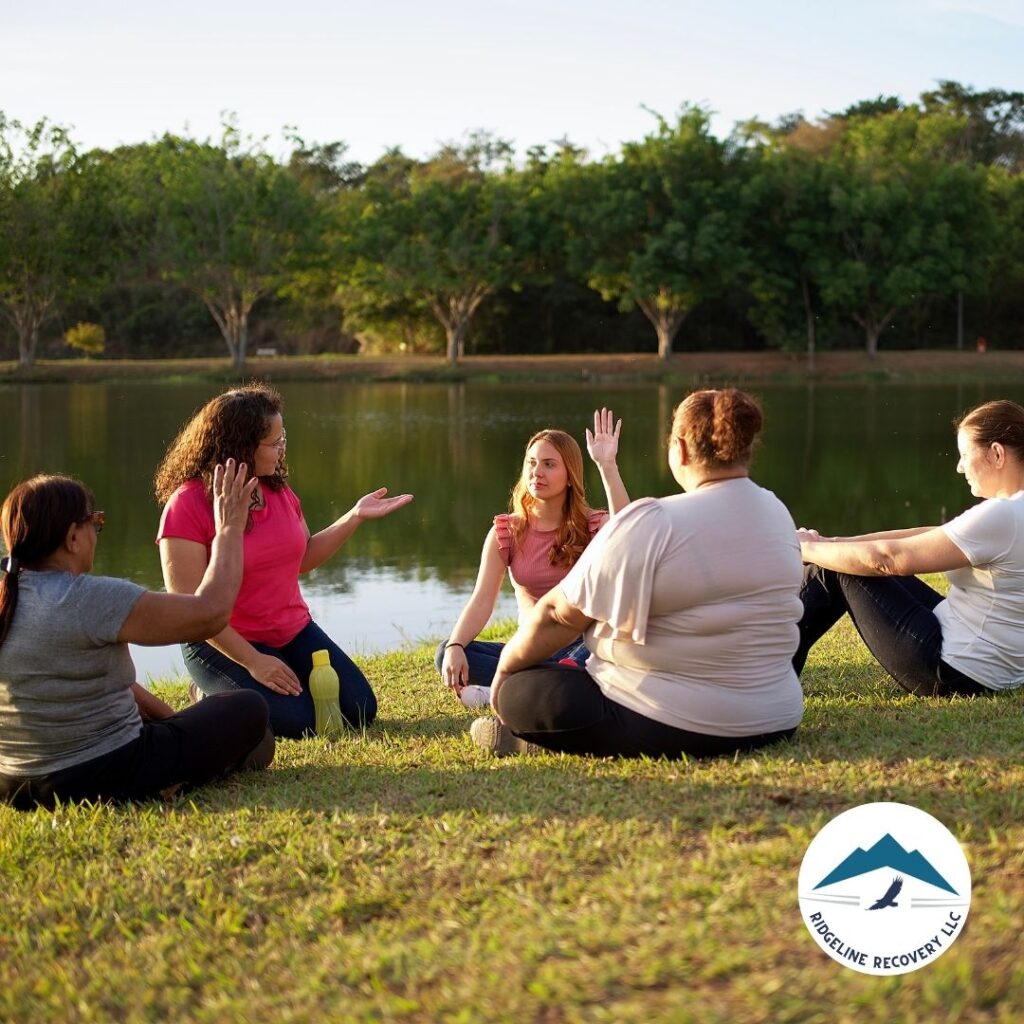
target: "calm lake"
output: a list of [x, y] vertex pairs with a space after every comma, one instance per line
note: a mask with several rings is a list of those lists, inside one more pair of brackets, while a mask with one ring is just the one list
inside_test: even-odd
[[[619, 463], [631, 496], [671, 494], [676, 488], [666, 465], [664, 440], [681, 387], [612, 384], [289, 384], [283, 385], [290, 479], [314, 532], [347, 510], [360, 495], [382, 485], [416, 494], [412, 505], [384, 521], [366, 524], [330, 563], [303, 579], [303, 589], [315, 618], [352, 654], [397, 648], [446, 634], [472, 588], [482, 542], [494, 514], [504, 510], [530, 433], [547, 425], [570, 431], [581, 441], [595, 405], [608, 405], [624, 418]], [[833, 534], [938, 523], [974, 502], [956, 469], [956, 446], [950, 420], [972, 405], [996, 396], [1024, 400], [1024, 386], [1015, 385], [907, 386], [892, 384], [751, 387], [765, 405], [766, 425], [753, 476], [787, 503], [797, 522]], [[151, 476], [168, 443], [186, 418], [218, 390], [210, 384], [123, 384], [0, 386], [4, 412], [0, 460], [0, 486], [4, 495], [14, 482], [38, 472], [65, 472], [86, 481], [109, 518], [97, 550], [96, 573], [129, 577], [152, 589], [162, 586], [155, 536], [160, 511], [152, 495]], [[132, 649], [140, 679], [182, 672], [182, 658], [176, 648]], [[605, 505], [597, 472], [588, 460], [588, 491], [593, 505]], [[514, 615], [514, 600], [507, 584], [497, 614]]]

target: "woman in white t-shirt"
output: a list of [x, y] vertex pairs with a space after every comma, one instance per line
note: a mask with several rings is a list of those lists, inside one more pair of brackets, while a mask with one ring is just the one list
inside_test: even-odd
[[[752, 447], [762, 424], [761, 411], [749, 395], [732, 389], [694, 392], [675, 411], [669, 446], [669, 465], [684, 494], [635, 502], [617, 514], [597, 535], [562, 582], [543, 597], [502, 653], [491, 696], [498, 716], [476, 720], [470, 732], [479, 747], [497, 754], [521, 752], [533, 744], [552, 750], [599, 756], [714, 756], [758, 747], [792, 735], [802, 718], [802, 694], [791, 660], [797, 645], [801, 568], [793, 521], [782, 502], [748, 478]], [[590, 652], [585, 668], [539, 663], [581, 631]]]
[[[904, 690], [919, 696], [976, 695], [1011, 689], [1024, 683], [1024, 407], [1002, 399], [976, 407], [957, 423], [958, 465], [974, 495], [985, 500], [942, 526], [889, 531], [851, 538], [822, 538], [815, 530], [798, 530], [803, 560], [808, 564], [801, 593], [804, 610], [794, 667], [801, 672], [810, 647], [846, 613], [877, 660]], [[916, 577], [916, 573], [945, 572], [951, 586], [945, 598]]]

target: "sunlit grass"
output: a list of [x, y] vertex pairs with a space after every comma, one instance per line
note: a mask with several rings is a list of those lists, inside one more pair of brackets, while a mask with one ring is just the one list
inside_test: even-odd
[[[367, 732], [336, 743], [283, 741], [273, 769], [206, 788], [170, 805], [76, 807], [22, 814], [0, 807], [0, 867], [6, 890], [0, 915], [0, 1021], [550, 1021], [855, 1022], [1018, 1021], [1024, 1017], [1024, 974], [1017, 948], [1024, 923], [1024, 771], [1020, 764], [1022, 695], [946, 702], [902, 697], [847, 629], [839, 629], [814, 651], [805, 676], [807, 716], [794, 742], [755, 755], [704, 763], [591, 761], [565, 756], [491, 760], [474, 750], [466, 732], [472, 717], [434, 679], [431, 648], [361, 659], [381, 698], [381, 720]], [[820, 953], [801, 923], [796, 897], [797, 866], [814, 832], [839, 811], [871, 799], [907, 801], [940, 817], [964, 843], [974, 876], [974, 902], [965, 934], [939, 961], [903, 978], [874, 979], [844, 969]], [[179, 705], [185, 690], [176, 683], [162, 689]]]

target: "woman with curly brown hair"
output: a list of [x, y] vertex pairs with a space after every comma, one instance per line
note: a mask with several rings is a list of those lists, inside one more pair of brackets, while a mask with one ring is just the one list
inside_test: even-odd
[[[547, 593], [505, 647], [494, 679], [492, 701], [498, 717], [479, 718], [471, 727], [471, 736], [480, 748], [496, 754], [527, 752], [532, 744], [555, 751], [598, 756], [708, 757], [756, 748], [791, 735], [802, 718], [802, 692], [791, 662], [798, 641], [800, 557], [793, 520], [778, 498], [749, 479], [749, 463], [763, 417], [757, 403], [743, 392], [728, 389], [697, 391], [676, 408], [667, 457], [672, 474], [684, 493], [636, 501], [604, 527], [560, 584]], [[560, 646], [583, 631], [590, 654], [585, 668], [543, 663]]]
[[356, 729], [371, 723], [376, 714], [376, 697], [361, 671], [313, 620], [299, 590], [299, 574], [313, 570], [335, 554], [364, 520], [381, 518], [411, 502], [412, 494], [386, 497], [387, 487], [361, 497], [349, 512], [318, 533], [310, 535], [298, 498], [287, 484], [286, 443], [281, 395], [267, 386], [256, 384], [224, 392], [204, 405], [181, 430], [156, 472], [155, 487], [158, 500], [165, 504], [158, 535], [165, 585], [171, 593], [192, 593], [203, 576], [209, 559], [212, 522], [209, 487], [213, 467], [228, 456], [248, 462], [258, 479], [244, 539], [244, 574], [229, 626], [207, 639], [182, 646], [187, 670], [203, 695], [243, 688], [261, 693], [270, 707], [271, 726], [277, 736], [296, 738], [315, 732], [316, 715], [312, 696], [301, 681], [310, 675], [313, 651], [326, 650], [341, 682], [337, 708], [328, 709]]
[[[445, 684], [456, 692], [465, 707], [479, 707], [489, 702], [489, 688], [504, 644], [475, 639], [493, 612], [506, 569], [515, 590], [521, 621], [537, 601], [565, 576], [595, 534], [608, 520], [608, 512], [592, 509], [586, 499], [582, 455], [576, 439], [563, 431], [547, 429], [534, 434], [527, 443], [522, 470], [511, 494], [509, 513], [495, 516], [493, 525], [485, 539], [475, 589], [447, 639], [438, 647], [435, 663]], [[594, 431], [586, 430], [588, 452], [600, 470], [610, 510], [615, 514], [630, 501], [619, 474], [616, 461], [621, 420], [615, 423], [611, 410], [601, 409], [594, 413]], [[587, 655], [578, 638], [552, 655], [554, 661]]]

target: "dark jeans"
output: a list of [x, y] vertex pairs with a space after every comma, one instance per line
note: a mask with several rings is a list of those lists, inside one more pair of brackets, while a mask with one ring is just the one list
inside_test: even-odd
[[308, 686], [313, 651], [324, 649], [329, 651], [331, 664], [340, 679], [339, 705], [342, 714], [349, 727], [358, 728], [369, 725], [376, 717], [377, 701], [368, 681], [360, 670], [320, 627], [312, 621], [289, 642], [279, 649], [258, 642], [251, 645], [258, 650], [283, 660], [295, 673], [304, 687], [299, 695], [287, 695], [272, 691], [254, 679], [245, 668], [204, 641], [182, 645], [186, 668], [204, 695], [243, 689], [259, 693], [269, 706], [271, 728], [276, 736], [296, 739], [315, 734], [315, 710]]
[[795, 728], [764, 734], [741, 737], [724, 737], [691, 732], [660, 723], [610, 700], [583, 668], [545, 664], [509, 675], [497, 693], [497, 712], [504, 723], [518, 736], [551, 750], [581, 755], [629, 757], [678, 758], [684, 755], [697, 758], [718, 756], [758, 748], [793, 736]]
[[[469, 685], [490, 686], [496, 673], [498, 661], [505, 644], [501, 642], [487, 641], [472, 641], [464, 647], [469, 668]], [[554, 654], [543, 663], [556, 663], [564, 659], [572, 660], [582, 667], [590, 653], [580, 637]], [[439, 674], [442, 668], [446, 641], [442, 641], [435, 652], [435, 666]]]
[[805, 568], [800, 597], [805, 608], [799, 625], [800, 642], [792, 663], [798, 675], [802, 672], [810, 648], [845, 614], [849, 614], [864, 643], [881, 665], [903, 689], [912, 694], [924, 697], [947, 697], [953, 695], [990, 695], [994, 692], [941, 660], [942, 638], [941, 626], [933, 610], [944, 597], [916, 577], [872, 577], [851, 575], [808, 564]]
[[266, 768], [274, 758], [274, 738], [268, 729], [268, 705], [256, 694], [239, 692], [219, 695], [188, 708], [167, 719], [143, 724], [141, 735], [120, 748], [80, 764], [33, 779], [0, 775], [0, 799], [22, 810], [37, 806], [52, 807], [56, 799], [67, 801], [107, 799], [117, 801], [138, 800], [156, 797], [161, 791], [178, 784], [196, 786], [236, 770]]

